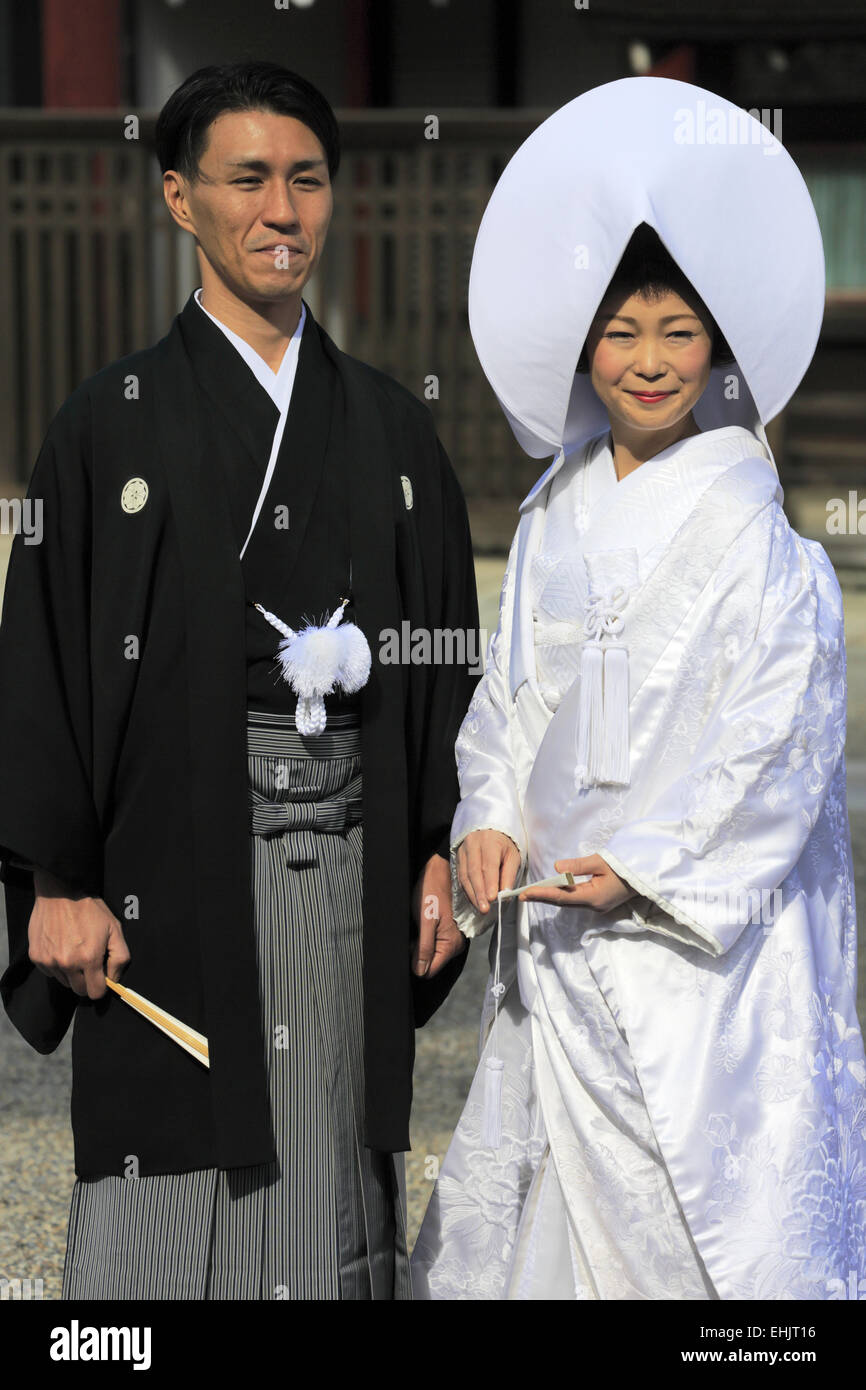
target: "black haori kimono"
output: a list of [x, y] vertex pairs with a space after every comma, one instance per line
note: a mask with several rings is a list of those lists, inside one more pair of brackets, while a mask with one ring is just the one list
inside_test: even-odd
[[[373, 1150], [407, 1149], [414, 1031], [438, 1006], [462, 968], [462, 956], [429, 982], [411, 976], [411, 887], [424, 861], [445, 845], [458, 793], [452, 746], [476, 680], [465, 664], [389, 665], [381, 635], [408, 619], [413, 629], [474, 629], [478, 621], [466, 507], [427, 410], [397, 383], [340, 352], [307, 311], [292, 401], [274, 476], [243, 565], [237, 558], [250, 521], [279, 411], [232, 346], [191, 298], [163, 341], [108, 367], [73, 392], [50, 426], [28, 493], [43, 503], [43, 543], [13, 545], [0, 630], [0, 829], [11, 950], [1, 993], [11, 1020], [38, 1051], [54, 1050], [75, 1014], [72, 1111], [76, 1173], [84, 1179], [129, 1172], [130, 1155], [140, 1177], [270, 1164], [276, 1157], [259, 986], [250, 845], [248, 710], [291, 724], [292, 693], [275, 676], [278, 635], [250, 605], [256, 600], [294, 627], [336, 608], [351, 577], [350, 618], [365, 632], [374, 657], [370, 679], [358, 696], [325, 701], [336, 728], [360, 714], [364, 1071], [363, 1142]], [[209, 1071], [110, 993], [97, 1002], [82, 999], [32, 967], [26, 949], [33, 890], [28, 861], [103, 899], [121, 922], [132, 956], [123, 982], [209, 1038]], [[288, 508], [288, 529], [273, 526], [270, 506]]]

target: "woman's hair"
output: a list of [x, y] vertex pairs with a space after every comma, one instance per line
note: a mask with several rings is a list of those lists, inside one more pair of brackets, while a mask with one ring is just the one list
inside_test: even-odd
[[[626, 298], [635, 293], [650, 302], [657, 300], [669, 292], [677, 293], [707, 320], [712, 339], [711, 366], [725, 365], [734, 361], [734, 355], [703, 301], [668, 252], [655, 231], [646, 223], [641, 223], [631, 237], [603, 298], [607, 299], [613, 293]], [[589, 366], [585, 343], [577, 363], [576, 371], [589, 373]]]
[[169, 97], [159, 114], [155, 129], [156, 153], [162, 172], [173, 168], [191, 183], [196, 181], [200, 159], [206, 147], [209, 127], [220, 116], [227, 112], [262, 110], [294, 117], [309, 127], [324, 149], [331, 179], [336, 175], [340, 159], [340, 139], [336, 118], [326, 98], [306, 79], [282, 66], [268, 61], [242, 61], [230, 64], [206, 66], [195, 71]]

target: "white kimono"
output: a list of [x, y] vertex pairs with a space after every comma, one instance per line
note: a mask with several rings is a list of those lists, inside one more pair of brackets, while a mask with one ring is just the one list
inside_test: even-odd
[[[452, 850], [474, 828], [499, 828], [519, 845], [526, 882], [552, 875], [556, 859], [599, 853], [640, 894], [608, 913], [513, 900], [504, 914], [497, 1052], [505, 1063], [500, 1147], [482, 1148], [479, 1128], [493, 1004], [487, 991], [480, 1066], [439, 1176], [413, 1255], [414, 1296], [441, 1299], [828, 1299], [863, 1296], [866, 1283], [866, 1069], [855, 1007], [856, 923], [844, 760], [846, 693], [843, 612], [838, 581], [822, 547], [793, 533], [782, 510], [780, 484], [761, 442], [747, 429], [731, 425], [682, 440], [617, 482], [607, 432], [555, 463], [525, 501], [502, 588], [499, 626], [456, 747], [462, 796], [452, 830]], [[577, 770], [580, 622], [590, 597], [611, 595], [619, 581], [628, 591], [619, 641], [628, 649], [629, 783], [588, 783]], [[457, 922], [470, 937], [496, 922], [495, 908], [482, 920], [460, 891]]]

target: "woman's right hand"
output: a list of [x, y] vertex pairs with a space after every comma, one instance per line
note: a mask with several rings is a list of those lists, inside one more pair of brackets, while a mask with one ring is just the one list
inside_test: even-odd
[[504, 833], [489, 828], [470, 832], [459, 845], [456, 859], [458, 881], [475, 909], [486, 915], [499, 892], [513, 887], [521, 864], [521, 854], [516, 844]]

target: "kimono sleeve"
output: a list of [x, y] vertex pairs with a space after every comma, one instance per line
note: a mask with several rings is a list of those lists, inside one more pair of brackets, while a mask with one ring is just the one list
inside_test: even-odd
[[778, 889], [797, 863], [822, 808], [831, 781], [844, 751], [846, 724], [846, 671], [842, 598], [835, 574], [823, 548], [792, 533], [778, 510], [754, 639], [734, 663], [702, 731], [687, 770], [662, 792], [646, 815], [621, 827], [598, 853], [649, 902], [647, 912], [635, 911], [634, 921], [645, 929], [676, 937], [718, 957], [730, 949], [771, 892]]
[[[431, 664], [425, 726], [424, 752], [419, 781], [421, 792], [419, 839], [422, 864], [435, 852], [448, 859], [448, 832], [459, 793], [455, 760], [452, 752], [462, 719], [479, 676], [473, 671], [468, 646], [470, 635], [477, 635], [479, 621], [472, 544], [465, 499], [446, 452], [437, 437], [436, 444], [442, 493], [442, 586], [437, 613], [432, 614], [431, 627], [462, 638], [464, 659]], [[467, 962], [465, 951], [450, 960], [432, 979], [411, 976], [415, 1025], [423, 1026], [447, 996]]]
[[442, 546], [442, 584], [436, 611], [430, 614], [430, 628], [458, 638], [457, 649], [447, 654], [456, 658], [436, 661], [430, 664], [425, 729], [425, 753], [419, 784], [422, 790], [420, 841], [422, 863], [435, 851], [448, 858], [449, 829], [459, 795], [456, 765], [453, 756], [443, 756], [443, 750], [454, 750], [456, 737], [478, 679], [478, 663], [472, 661], [471, 639], [477, 637], [479, 621], [472, 543], [465, 501], [458, 481], [442, 444], [436, 439], [441, 486]]
[[90, 633], [91, 509], [88, 461], [88, 403], [77, 395], [70, 398], [52, 422], [31, 477], [23, 513], [32, 536], [22, 528], [14, 536], [4, 593], [0, 639], [0, 840], [11, 960], [0, 984], [3, 1000], [11, 1020], [35, 1047], [47, 1052], [59, 1043], [72, 1014], [76, 996], [34, 968], [28, 956], [28, 924], [34, 901], [32, 872], [25, 865], [40, 866], [81, 892], [101, 893], [102, 840], [91, 788], [92, 744]]
[[518, 848], [521, 858], [520, 875], [525, 870], [528, 854], [527, 840], [519, 799], [512, 755], [508, 697], [503, 651], [507, 649], [504, 629], [508, 627], [517, 548], [515, 538], [509, 556], [500, 596], [499, 623], [488, 650], [484, 674], [476, 689], [460, 729], [456, 746], [461, 798], [452, 823], [450, 851], [454, 916], [459, 929], [469, 938], [482, 934], [493, 925], [497, 911], [495, 902], [486, 915], [473, 907], [457, 878], [456, 855], [459, 846], [470, 832], [482, 829], [493, 829], [508, 836]]

